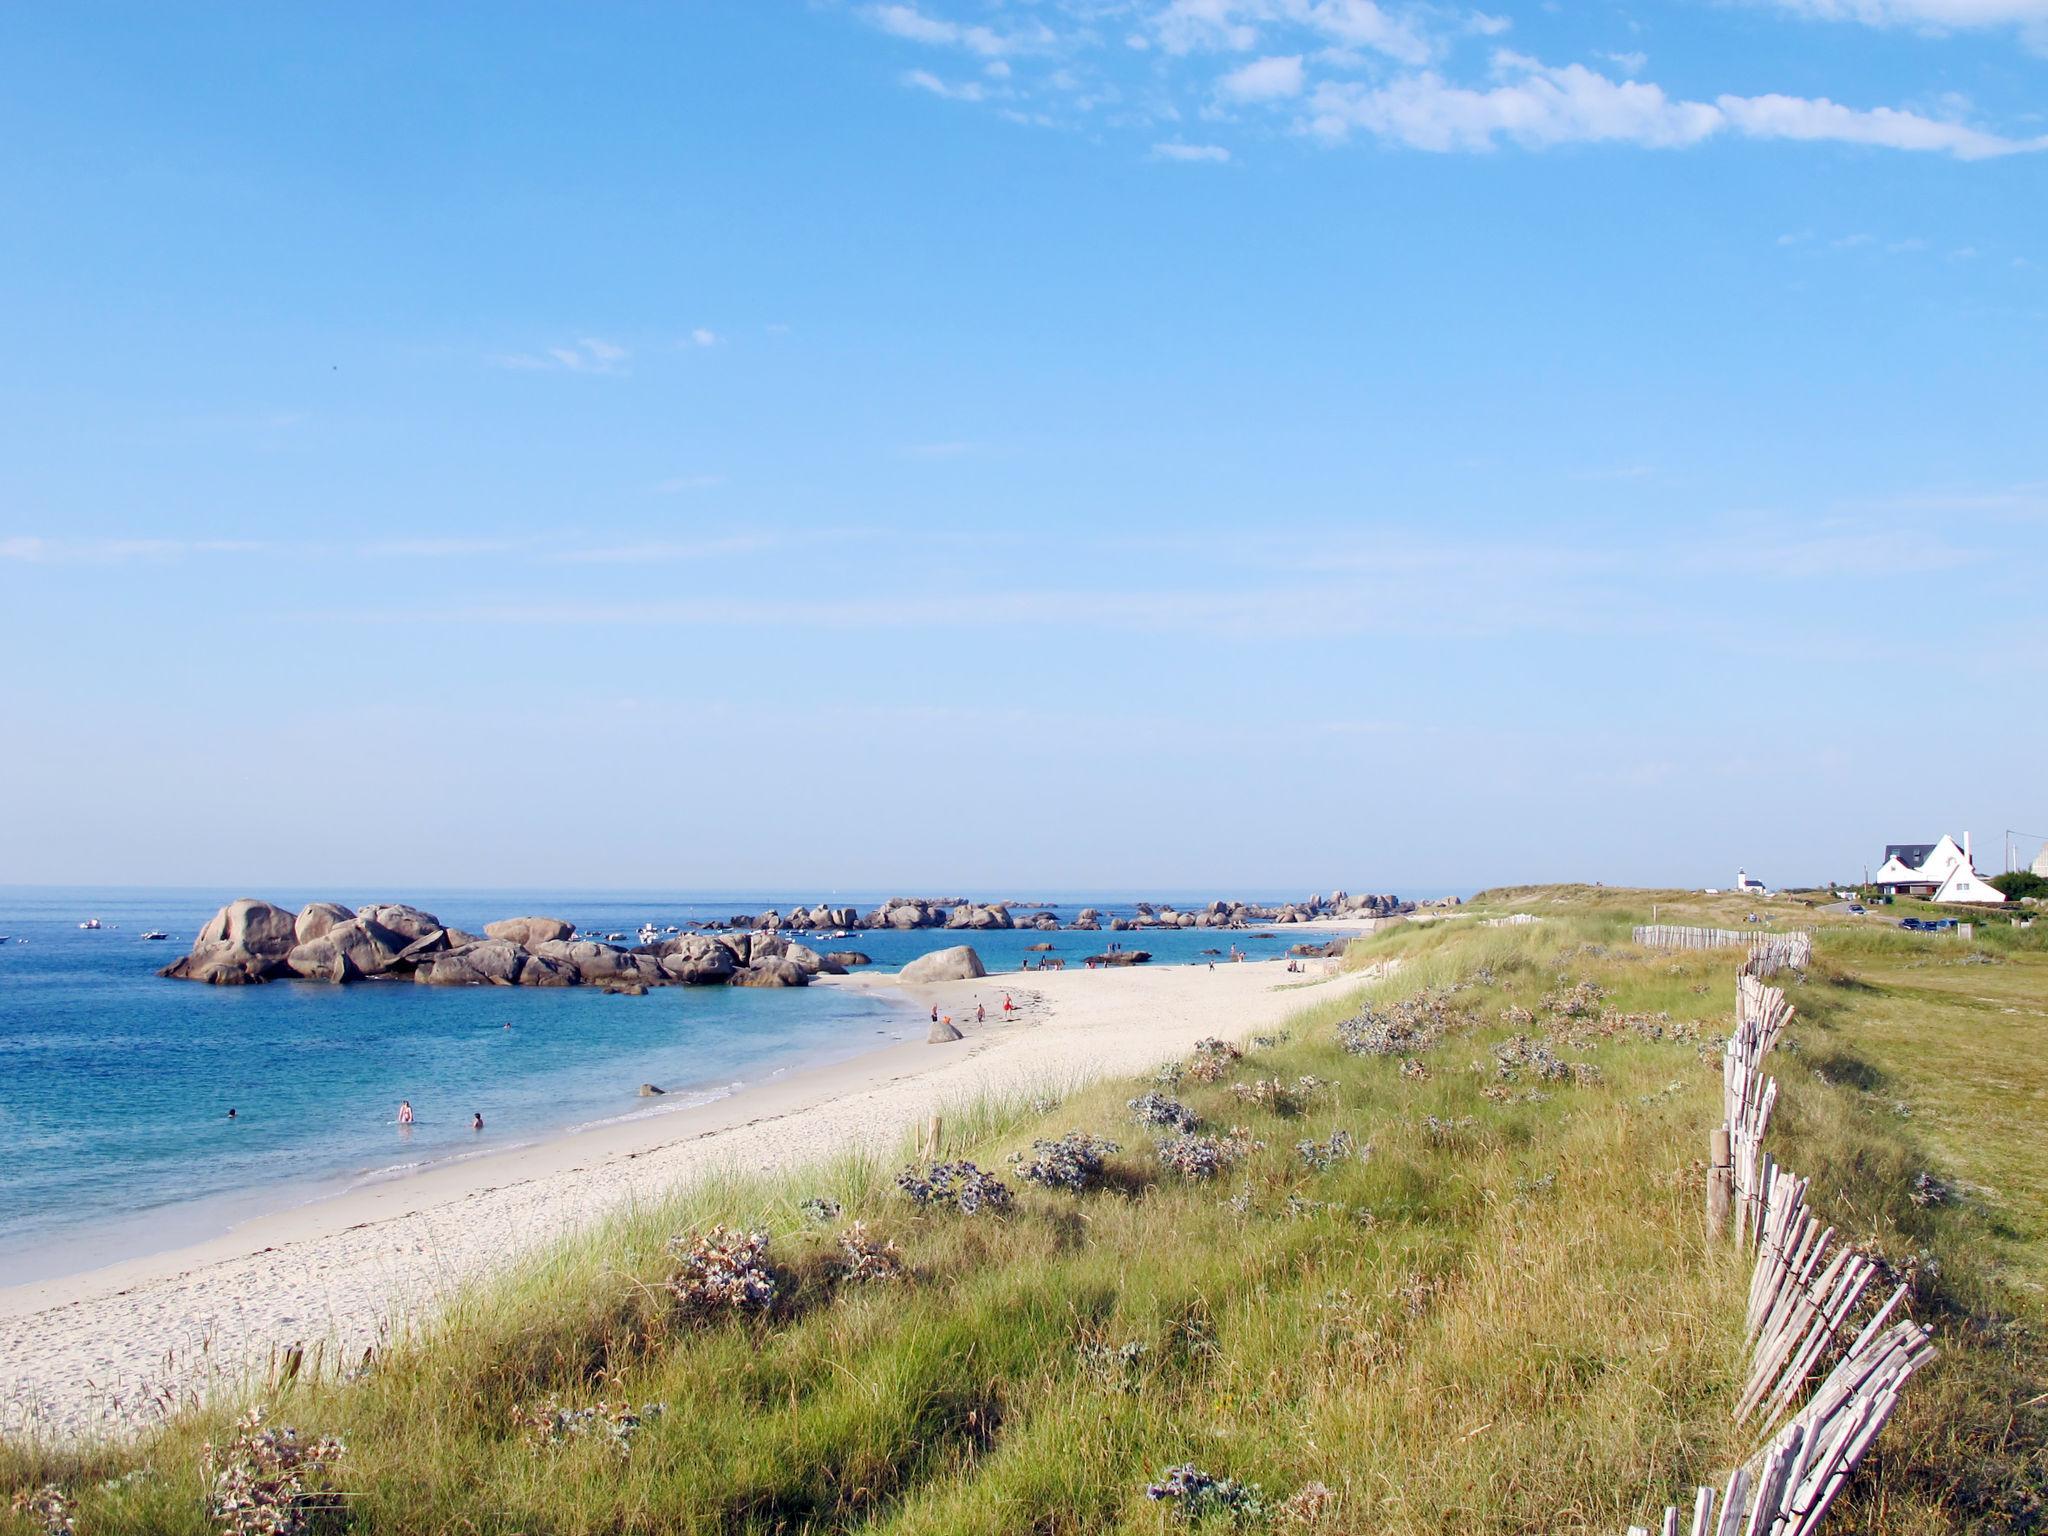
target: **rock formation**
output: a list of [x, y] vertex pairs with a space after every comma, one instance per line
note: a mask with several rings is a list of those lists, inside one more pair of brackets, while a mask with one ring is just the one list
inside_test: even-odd
[[906, 985], [981, 978], [988, 973], [973, 947], [962, 945], [932, 952], [906, 963], [899, 973], [899, 981]]

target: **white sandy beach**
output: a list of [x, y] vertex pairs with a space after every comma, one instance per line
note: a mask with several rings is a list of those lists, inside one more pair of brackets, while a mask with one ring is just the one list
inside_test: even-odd
[[[426, 1315], [457, 1287], [631, 1204], [657, 1199], [709, 1171], [784, 1170], [859, 1148], [886, 1157], [924, 1117], [987, 1092], [1151, 1068], [1206, 1035], [1243, 1036], [1370, 976], [1298, 975], [1273, 962], [1017, 974], [904, 990], [921, 1010], [936, 1001], [967, 1033], [961, 1044], [897, 1044], [839, 1065], [793, 1074], [719, 1101], [437, 1168], [245, 1223], [203, 1244], [62, 1278], [0, 1289], [0, 1433], [99, 1434], [149, 1422], [166, 1405], [263, 1370], [276, 1347], [324, 1343], [329, 1359], [352, 1358]], [[892, 977], [849, 977], [826, 984], [894, 988]], [[1006, 990], [1020, 1009], [1012, 1023], [998, 1023]], [[990, 1007], [986, 1027], [971, 1021], [977, 999]]]

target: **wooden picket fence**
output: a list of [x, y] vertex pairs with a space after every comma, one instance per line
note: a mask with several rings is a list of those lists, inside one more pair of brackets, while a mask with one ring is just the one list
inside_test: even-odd
[[1755, 935], [1740, 931], [1691, 926], [1654, 924], [1635, 926], [1632, 931], [1634, 942], [1642, 946], [1661, 949], [1690, 950], [1746, 947]]
[[[1815, 1529], [1896, 1407], [1905, 1382], [1936, 1355], [1928, 1328], [1908, 1319], [1893, 1321], [1909, 1291], [1900, 1284], [1861, 1328], [1802, 1407], [1793, 1406], [1831, 1354], [1878, 1270], [1873, 1261], [1844, 1244], [1805, 1205], [1808, 1182], [1779, 1166], [1761, 1146], [1777, 1096], [1776, 1081], [1763, 1075], [1762, 1064], [1795, 1013], [1780, 989], [1766, 985], [1748, 962], [1737, 979], [1736, 1025], [1724, 1050], [1724, 1125], [1714, 1132], [1707, 1198], [1708, 1234], [1719, 1238], [1733, 1221], [1736, 1239], [1757, 1249], [1745, 1322], [1752, 1363], [1735, 1417], [1764, 1427], [1785, 1421], [1750, 1461], [1735, 1470], [1722, 1490], [1698, 1487], [1688, 1526], [1678, 1506], [1664, 1509], [1662, 1536], [1806, 1536]], [[1810, 934], [1765, 936], [1805, 941], [1777, 957], [1777, 964], [1811, 964]], [[1630, 1527], [1630, 1536], [1651, 1536], [1647, 1527]]]
[[1634, 926], [1632, 940], [1643, 947], [1670, 950], [1701, 950], [1737, 948], [1747, 949], [1746, 971], [1765, 977], [1787, 968], [1803, 971], [1811, 966], [1812, 934], [1806, 931], [1763, 933], [1692, 926], [1654, 924]]

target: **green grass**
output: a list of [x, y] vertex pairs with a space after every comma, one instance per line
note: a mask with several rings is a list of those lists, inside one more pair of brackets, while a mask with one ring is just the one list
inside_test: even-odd
[[[1213, 1186], [1166, 1175], [1125, 1105], [1148, 1081], [1073, 1087], [1047, 1112], [1025, 1095], [948, 1114], [948, 1149], [1010, 1178], [1019, 1198], [1002, 1216], [918, 1212], [893, 1189], [897, 1161], [848, 1161], [800, 1178], [721, 1184], [607, 1226], [467, 1298], [429, 1335], [348, 1384], [302, 1381], [272, 1397], [273, 1420], [346, 1440], [347, 1528], [365, 1532], [1162, 1532], [1174, 1524], [1144, 1485], [1180, 1461], [1261, 1485], [1271, 1505], [1315, 1481], [1336, 1495], [1320, 1526], [1331, 1531], [1613, 1532], [1724, 1472], [1753, 1442], [1728, 1421], [1741, 1376], [1746, 1263], [1701, 1235], [1703, 1155], [1719, 1110], [1717, 1039], [1729, 1023], [1734, 954], [1643, 955], [1627, 939], [1653, 898], [1667, 921], [1730, 921], [1712, 898], [1577, 888], [1489, 893], [1485, 911], [1539, 911], [1542, 924], [1493, 930], [1467, 918], [1395, 928], [1353, 946], [1352, 963], [1400, 957], [1382, 1002], [1434, 989], [1456, 1026], [1412, 1067], [1338, 1048], [1339, 1007], [1311, 1008], [1219, 1083], [1173, 1089], [1215, 1129], [1244, 1123], [1266, 1147]], [[2048, 1053], [2041, 1048], [2048, 959], [2027, 931], [1973, 945], [1841, 924], [1779, 906], [1822, 932], [1820, 965], [1793, 993], [1801, 1013], [1772, 1064], [1784, 1091], [1773, 1151], [1813, 1181], [1816, 1205], [1915, 1282], [1915, 1311], [1937, 1326], [1944, 1358], [1919, 1381], [1830, 1526], [1836, 1530], [2035, 1529], [2048, 1476], [2041, 1335], [2048, 1268]], [[120, 1448], [0, 1447], [0, 1488], [60, 1481], [78, 1498], [80, 1532], [208, 1530], [199, 1446], [232, 1416], [227, 1405]], [[769, 1229], [783, 1285], [775, 1317], [702, 1325], [676, 1317], [660, 1291], [666, 1237], [716, 1222]], [[666, 1403], [622, 1461], [592, 1443], [537, 1450], [512, 1422], [517, 1408], [548, 1398]], [[1018, 1184], [1007, 1155], [1072, 1128], [1121, 1141], [1104, 1187], [1078, 1196]], [[835, 1232], [799, 1211], [822, 1195], [900, 1246], [909, 1280], [859, 1288], [835, 1279]], [[1589, 1083], [1502, 1082], [1494, 1054], [1507, 1008], [1530, 1009], [1560, 1056], [1598, 1069]], [[1249, 1109], [1227, 1091], [1230, 1081], [1305, 1073], [1332, 1083], [1296, 1115]], [[1603, 987], [1607, 1022], [1547, 1016], [1543, 997], [1582, 980]], [[1372, 1152], [1319, 1174], [1292, 1149], [1342, 1127]], [[1928, 1170], [1955, 1188], [1949, 1201], [1915, 1205], [1912, 1180]]]

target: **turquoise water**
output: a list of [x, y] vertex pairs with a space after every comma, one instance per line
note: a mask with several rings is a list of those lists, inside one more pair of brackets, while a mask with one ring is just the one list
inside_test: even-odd
[[[591, 989], [439, 988], [383, 982], [344, 988], [303, 982], [225, 989], [158, 979], [153, 971], [187, 949], [194, 932], [234, 891], [0, 890], [0, 1185], [0, 1284], [60, 1273], [211, 1236], [241, 1217], [432, 1164], [708, 1099], [793, 1068], [844, 1057], [922, 1033], [922, 1021], [901, 1003], [835, 989], [666, 988], [632, 999]], [[564, 916], [594, 935], [789, 906], [789, 900], [572, 894], [262, 892], [293, 909], [310, 899], [409, 900], [471, 931], [496, 917], [535, 912]], [[886, 971], [932, 949], [972, 941], [992, 972], [1020, 967], [1028, 945], [1047, 940], [1072, 958], [1101, 949], [1106, 934], [1009, 932], [968, 934], [865, 932], [831, 946], [864, 950]], [[1202, 949], [1238, 943], [1256, 958], [1278, 953], [1301, 934], [1268, 938], [1197, 931], [1116, 936], [1170, 964], [1202, 962]], [[642, 1081], [672, 1090], [659, 1102], [637, 1097]], [[399, 1100], [410, 1099], [417, 1122], [395, 1124]], [[141, 940], [153, 928], [174, 935], [165, 943]], [[1092, 897], [1107, 913], [1130, 908]], [[832, 897], [866, 908], [872, 898]]]

